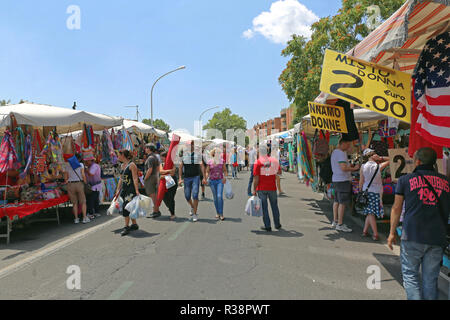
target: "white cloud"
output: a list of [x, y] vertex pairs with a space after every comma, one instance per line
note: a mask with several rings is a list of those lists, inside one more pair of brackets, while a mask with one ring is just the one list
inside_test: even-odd
[[302, 35], [308, 38], [311, 36], [310, 26], [320, 19], [314, 13], [305, 6], [296, 0], [279, 0], [271, 4], [270, 12], [263, 12], [255, 18], [253, 20], [253, 28], [248, 30], [243, 33], [243, 36], [248, 39], [252, 38], [256, 33], [260, 33], [266, 38], [276, 43], [285, 44], [291, 39], [292, 34]]

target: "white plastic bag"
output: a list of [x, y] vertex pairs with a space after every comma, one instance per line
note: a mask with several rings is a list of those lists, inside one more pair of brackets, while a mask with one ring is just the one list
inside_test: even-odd
[[119, 214], [122, 210], [123, 205], [123, 201], [122, 197], [119, 196], [117, 199], [112, 201], [110, 206], [107, 211], [107, 215]]
[[262, 203], [259, 197], [255, 196], [252, 196], [248, 201], [245, 208], [245, 211], [247, 214], [248, 215], [256, 217], [260, 217], [263, 215], [262, 208]]
[[225, 195], [227, 199], [233, 199], [234, 197], [234, 192], [233, 194], [231, 183], [227, 180], [224, 187], [225, 191]]
[[166, 183], [166, 188], [169, 189], [175, 186], [176, 184], [175, 180], [170, 175], [166, 175], [165, 177]]
[[147, 197], [141, 195], [135, 197], [125, 206], [125, 210], [127, 210], [131, 214], [128, 216], [132, 219], [137, 219], [141, 217], [146, 217], [148, 211], [147, 210], [147, 209], [151, 203], [152, 205], [151, 198], [149, 202]]
[[142, 195], [140, 195], [139, 198], [139, 204], [140, 208], [141, 208], [148, 212], [152, 211], [154, 205], [152, 199], [149, 197]]

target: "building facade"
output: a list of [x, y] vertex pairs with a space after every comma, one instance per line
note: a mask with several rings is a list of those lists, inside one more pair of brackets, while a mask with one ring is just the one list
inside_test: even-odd
[[253, 129], [258, 136], [260, 130], [266, 130], [267, 135], [273, 134], [271, 133], [288, 131], [290, 126], [293, 125], [294, 119], [294, 114], [295, 110], [294, 106], [290, 106], [292, 107], [286, 108], [281, 110], [280, 116], [273, 119], [270, 119], [265, 122], [256, 124]]

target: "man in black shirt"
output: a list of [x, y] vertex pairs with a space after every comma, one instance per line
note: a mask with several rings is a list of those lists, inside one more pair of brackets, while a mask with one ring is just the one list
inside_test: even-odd
[[[446, 239], [450, 207], [450, 182], [448, 178], [434, 170], [437, 157], [436, 152], [430, 148], [422, 148], [417, 151], [414, 159], [416, 168], [413, 173], [400, 177], [397, 183], [395, 201], [391, 213], [391, 228], [388, 240], [388, 246], [392, 249], [392, 245], [395, 241], [395, 232], [400, 219], [404, 201], [405, 207], [401, 240], [401, 260], [404, 286], [408, 300], [436, 300], [438, 296], [438, 280], [440, 269], [440, 264], [443, 258], [443, 250], [447, 243]], [[422, 266], [422, 285], [419, 274], [420, 266]]]
[[[199, 152], [195, 152], [195, 147], [193, 140], [191, 143], [191, 152], [186, 152], [183, 154], [182, 161], [179, 167], [179, 180], [180, 184], [184, 183], [184, 187], [185, 197], [187, 201], [191, 208], [190, 213], [193, 222], [196, 222], [198, 219], [197, 213], [199, 198], [198, 199], [200, 184], [200, 176], [205, 176], [205, 168], [203, 164], [202, 159], [201, 148]], [[183, 179], [182, 174], [184, 174], [184, 181]]]

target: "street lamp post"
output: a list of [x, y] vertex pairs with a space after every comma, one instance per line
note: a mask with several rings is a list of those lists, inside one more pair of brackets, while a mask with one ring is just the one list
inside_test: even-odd
[[154, 83], [151, 90], [151, 124], [153, 127], [153, 90], [157, 82], [164, 77], [171, 73], [187, 68], [184, 66], [182, 66], [176, 69], [166, 73], [158, 78]]
[[217, 109], [221, 107], [219, 106], [215, 106], [217, 107], [214, 107], [207, 109], [201, 113], [201, 114], [199, 118], [199, 127], [200, 137], [202, 137], [202, 120], [201, 120], [203, 115], [207, 112], [211, 110]]

